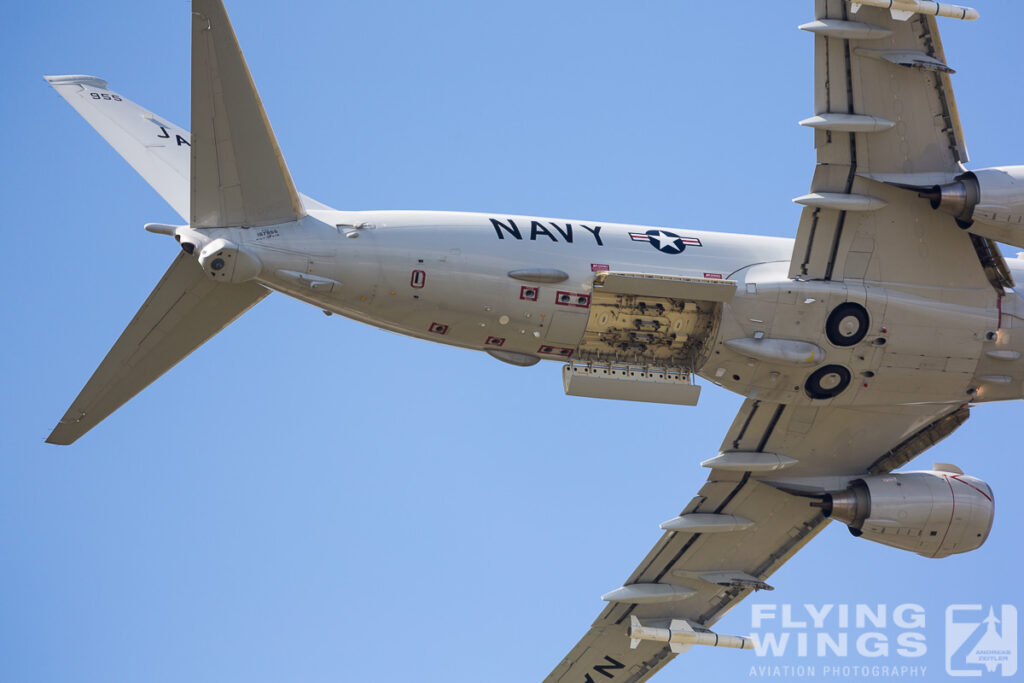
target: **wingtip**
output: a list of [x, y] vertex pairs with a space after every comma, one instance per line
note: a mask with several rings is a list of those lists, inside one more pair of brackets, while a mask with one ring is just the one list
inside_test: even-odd
[[108, 82], [96, 76], [80, 74], [71, 74], [69, 75], [44, 75], [44, 79], [52, 86], [67, 85], [87, 85], [100, 88], [108, 88]]
[[58, 436], [59, 426], [45, 439], [45, 443], [53, 445], [64, 446], [70, 445], [75, 439], [68, 439], [59, 435]]
[[76, 441], [82, 434], [76, 432], [76, 430], [68, 429], [75, 423], [70, 423], [62, 420], [55, 426], [45, 440], [45, 443], [56, 445], [65, 446], [70, 445]]

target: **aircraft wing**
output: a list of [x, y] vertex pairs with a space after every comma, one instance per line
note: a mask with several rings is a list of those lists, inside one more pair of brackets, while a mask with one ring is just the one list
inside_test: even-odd
[[[815, 78], [814, 115], [800, 123], [813, 128], [817, 162], [809, 195], [794, 200], [804, 205], [789, 273], [791, 278], [894, 283], [929, 296], [955, 286], [962, 296], [986, 304], [1013, 282], [996, 243], [961, 229], [952, 217], [937, 212], [914, 190], [949, 183], [965, 170], [966, 150], [935, 18], [861, 5], [855, 14], [848, 0], [815, 0], [815, 20], [800, 27], [814, 34]], [[721, 447], [722, 454], [703, 463], [712, 469], [707, 483], [688, 504], [622, 586], [603, 597], [609, 603], [585, 635], [546, 679], [548, 683], [634, 682], [647, 680], [677, 654], [665, 642], [630, 638], [631, 619], [653, 628], [669, 629], [672, 620], [686, 620], [694, 630], [707, 629], [752, 591], [771, 588], [764, 582], [828, 522], [807, 496], [843, 489], [855, 477], [894, 471], [958, 428], [970, 416], [967, 406], [920, 403], [879, 407], [792, 406], [749, 399], [743, 405]], [[797, 461], [779, 472], [758, 471], [759, 464], [776, 457]]]
[[911, 286], [975, 288], [991, 297], [990, 283], [1001, 294], [1003, 286], [1012, 286], [1012, 278], [995, 242], [960, 229], [952, 217], [936, 211], [914, 191], [950, 182], [966, 170], [967, 154], [950, 78], [954, 65], [946, 62], [934, 15], [914, 14], [906, 20], [894, 19], [889, 10], [864, 5], [854, 14], [847, 0], [815, 0], [815, 20], [800, 27], [814, 34], [814, 113], [800, 124], [813, 128], [817, 162], [809, 194], [793, 200], [804, 205], [791, 263], [790, 278], [900, 282]]
[[[772, 588], [764, 582], [828, 523], [826, 518], [803, 497], [756, 478], [748, 471], [713, 467], [705, 485], [680, 513], [681, 520], [704, 525], [667, 531], [622, 585], [642, 589], [651, 584], [674, 587], [675, 595], [656, 595], [652, 598], [606, 595], [610, 602], [580, 641], [545, 679], [545, 683], [639, 682], [647, 680], [676, 655], [667, 644], [644, 640], [632, 649], [628, 629], [634, 615], [644, 624], [665, 627], [674, 619], [683, 619], [698, 627], [709, 627], [753, 591]], [[967, 408], [922, 404], [882, 410], [835, 408], [810, 409], [747, 399], [725, 437], [720, 451], [777, 453], [836, 475], [887, 472], [905, 463], [959, 427], [969, 417]], [[683, 516], [700, 513], [701, 518]]]

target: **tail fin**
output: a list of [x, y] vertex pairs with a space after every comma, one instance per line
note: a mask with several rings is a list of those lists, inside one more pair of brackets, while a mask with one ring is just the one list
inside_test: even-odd
[[[192, 229], [288, 223], [304, 216], [303, 200], [294, 186], [222, 4], [221, 0], [193, 0], [192, 55], [192, 137], [107, 89], [104, 80], [87, 76], [48, 77], [50, 82], [178, 212], [190, 219]], [[256, 283], [224, 284], [212, 281], [192, 257], [180, 253], [48, 438], [47, 442], [69, 445], [267, 295], [269, 291]], [[183, 167], [183, 147], [190, 148], [189, 165]]]
[[49, 443], [65, 445], [71, 444], [267, 295], [270, 291], [255, 283], [228, 285], [212, 282], [193, 257], [181, 253], [174, 261], [47, 439]]
[[305, 213], [226, 13], [221, 0], [194, 0], [192, 34], [192, 114], [193, 138], [191, 172], [191, 226], [195, 228], [245, 225], [257, 226], [296, 221]]

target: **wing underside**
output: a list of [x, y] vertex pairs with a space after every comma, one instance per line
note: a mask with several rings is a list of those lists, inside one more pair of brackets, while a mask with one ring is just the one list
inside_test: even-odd
[[950, 78], [953, 69], [946, 61], [934, 16], [915, 14], [905, 21], [894, 19], [887, 9], [863, 6], [853, 15], [847, 0], [815, 0], [815, 20], [800, 27], [814, 34], [814, 114], [800, 123], [813, 129], [817, 163], [809, 194], [795, 200], [804, 205], [789, 273], [792, 278], [906, 283], [910, 286], [974, 288], [980, 292], [995, 286], [999, 292], [1012, 280], [996, 244], [961, 230], [950, 216], [935, 212], [927, 201], [908, 189], [947, 183], [963, 172], [968, 158]]
[[[850, 280], [904, 289], [926, 300], [952, 295], [985, 307], [1013, 281], [995, 243], [962, 230], [951, 217], [937, 212], [911, 188], [947, 183], [963, 172], [967, 154], [935, 17], [861, 5], [854, 16], [848, 0], [815, 0], [815, 19], [801, 27], [815, 34], [815, 114], [800, 123], [813, 128], [817, 162], [810, 193], [795, 200], [804, 205], [791, 263], [790, 278], [808, 280]], [[828, 523], [811, 501], [829, 489], [840, 490], [857, 477], [888, 472], [902, 466], [958, 428], [970, 415], [965, 405], [917, 403], [869, 407], [790, 405], [747, 399], [722, 444], [721, 453], [787, 458], [788, 468], [777, 472], [748, 472], [725, 457], [705, 463], [713, 468], [707, 482], [620, 588], [603, 597], [609, 602], [585, 635], [546, 679], [547, 683], [610, 680], [616, 683], [646, 681], [677, 654], [665, 643], [628, 637], [632, 618], [658, 629], [683, 621], [706, 630], [752, 591], [768, 588], [768, 578]]]
[[[694, 532], [667, 530], [623, 585], [627, 586], [657, 584], [691, 590], [687, 597], [648, 602], [615, 601], [608, 605], [565, 659], [545, 678], [546, 683], [611, 679], [617, 683], [645, 681], [676, 655], [666, 644], [644, 641], [632, 649], [628, 632], [631, 616], [646, 623], [666, 624], [677, 618], [702, 627], [710, 627], [751, 592], [769, 587], [766, 580], [825, 526], [828, 520], [802, 496], [787, 492], [795, 487], [783, 480], [759, 480], [752, 473], [712, 469], [708, 481], [679, 515], [699, 514], [730, 523], [717, 530], [709, 526]], [[880, 412], [850, 409], [807, 409], [747, 399], [724, 439], [721, 450], [780, 453], [806, 463], [834, 461], [838, 450], [844, 463], [835, 467], [836, 472], [883, 473], [899, 467], [955, 430], [968, 418], [967, 409], [947, 406], [908, 406], [884, 421]]]

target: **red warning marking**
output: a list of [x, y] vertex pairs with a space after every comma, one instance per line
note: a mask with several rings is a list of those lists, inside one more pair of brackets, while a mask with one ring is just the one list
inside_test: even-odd
[[982, 490], [966, 481], [962, 480], [960, 477], [964, 475], [952, 474], [951, 478], [957, 481], [962, 484], [966, 485], [975, 490], [991, 502], [992, 498]]
[[410, 284], [411, 288], [422, 288], [425, 286], [425, 282], [426, 278], [425, 271], [421, 270], [413, 270], [411, 275]]
[[708, 279], [723, 279], [723, 275], [719, 273], [711, 273], [705, 272], [704, 277]]
[[942, 547], [945, 541], [949, 531], [952, 526], [954, 520], [956, 501], [955, 493], [948, 478], [945, 479], [949, 487], [952, 498], [952, 507], [950, 520], [946, 530], [938, 547]]
[[443, 335], [447, 334], [449, 327], [448, 325], [434, 322], [430, 324], [429, 331], [437, 334]]
[[575, 350], [571, 348], [543, 345], [538, 349], [538, 353], [548, 355], [552, 355], [560, 357], [571, 357]]
[[591, 263], [591, 272], [611, 271], [609, 265], [605, 264], [599, 264]]
[[485, 344], [488, 346], [493, 346], [500, 347], [505, 343], [506, 339], [492, 336], [487, 338]]
[[537, 301], [539, 296], [539, 289], [535, 287], [527, 286], [521, 287], [520, 300]]

